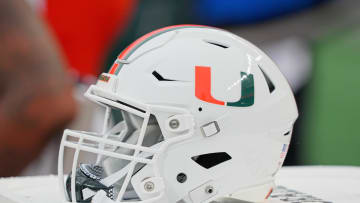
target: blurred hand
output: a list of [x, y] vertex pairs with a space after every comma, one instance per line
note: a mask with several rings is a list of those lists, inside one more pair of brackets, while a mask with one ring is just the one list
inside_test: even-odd
[[0, 3], [0, 164], [0, 176], [13, 176], [18, 174], [33, 160], [37, 157], [50, 138], [56, 134], [61, 132], [67, 123], [74, 117], [76, 109], [74, 100], [72, 96], [72, 85], [65, 71], [65, 65], [63, 60], [54, 41], [51, 37], [42, 21], [36, 16], [23, 0], [1, 0]]

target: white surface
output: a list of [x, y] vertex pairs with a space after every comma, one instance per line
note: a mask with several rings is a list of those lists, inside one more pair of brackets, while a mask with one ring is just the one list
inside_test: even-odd
[[[360, 167], [342, 167], [334, 166], [330, 167], [315, 166], [311, 167], [285, 167], [281, 169], [277, 177], [276, 185], [281, 185], [286, 187], [292, 189], [312, 195], [334, 203], [356, 203], [360, 202]], [[24, 177], [0, 179], [0, 203], [13, 203], [10, 201], [5, 200], [9, 199], [17, 203], [60, 203], [61, 198], [58, 189], [57, 176], [44, 176], [40, 177]], [[274, 202], [270, 200], [269, 202]]]
[[276, 183], [277, 185], [281, 185], [291, 189], [310, 194], [325, 200], [337, 203], [360, 203], [360, 167], [344, 167], [336, 166], [330, 167], [318, 166], [316, 167], [285, 167], [280, 170]]
[[11, 202], [6, 202], [5, 199], [9, 199], [17, 203], [61, 203], [61, 198], [58, 186], [58, 181], [57, 176], [35, 176], [33, 177], [20, 177], [12, 178], [0, 179], [0, 197], [1, 203], [13, 203]]

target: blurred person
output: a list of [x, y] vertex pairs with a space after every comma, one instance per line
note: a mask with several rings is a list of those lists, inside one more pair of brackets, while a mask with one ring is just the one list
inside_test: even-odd
[[32, 161], [37, 157], [54, 134], [62, 131], [64, 126], [73, 118], [76, 110], [74, 100], [72, 97], [72, 85], [64, 69], [66, 65], [59, 53], [58, 48], [44, 25], [38, 17], [33, 13], [31, 8], [22, 0], [2, 0], [0, 3], [0, 162], [2, 163], [0, 167], [0, 176], [13, 176], [18, 174]]

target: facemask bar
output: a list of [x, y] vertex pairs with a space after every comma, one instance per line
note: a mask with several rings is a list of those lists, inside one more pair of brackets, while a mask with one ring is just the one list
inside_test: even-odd
[[[124, 122], [120, 122], [118, 123], [110, 129], [109, 128], [108, 130], [111, 116], [111, 108], [107, 106], [105, 106], [106, 110], [105, 112], [105, 116], [103, 126], [102, 134], [104, 135], [103, 138], [107, 139], [111, 134], [115, 134], [116, 132], [120, 132], [119, 138], [121, 138], [127, 133], [127, 129], [125, 124]], [[96, 165], [98, 165], [101, 163], [103, 156], [104, 155], [99, 155], [97, 156]], [[105, 145], [102, 143], [100, 143], [99, 149], [103, 150], [105, 149]], [[119, 139], [121, 140], [123, 139]]]
[[[107, 139], [111, 134], [112, 129], [108, 129], [108, 125], [111, 113], [109, 107], [106, 108], [105, 118], [102, 132], [101, 134], [78, 131], [65, 130], [62, 140], [59, 155], [58, 172], [61, 192], [66, 196], [64, 178], [63, 164], [64, 162], [64, 151], [65, 147], [71, 148], [75, 150], [73, 162], [71, 172], [72, 170], [71, 187], [71, 198], [73, 203], [76, 203], [76, 194], [75, 176], [78, 164], [79, 155], [80, 151], [90, 152], [98, 155], [96, 162], [97, 164], [101, 162], [102, 157], [105, 156], [130, 161], [125, 167], [100, 181], [106, 186], [110, 186], [124, 177], [124, 180], [115, 202], [121, 202], [132, 177], [136, 164], [140, 163], [145, 164], [153, 164], [158, 158], [159, 153], [165, 150], [169, 145], [186, 139], [190, 137], [194, 134], [194, 129], [192, 128], [184, 135], [173, 138], [157, 149], [142, 146], [145, 134], [148, 124], [150, 116], [150, 109], [183, 114], [189, 114], [187, 111], [181, 108], [160, 106], [147, 106], [131, 100], [130, 99], [120, 98], [115, 99], [117, 95], [106, 92], [101, 92], [102, 96], [99, 96], [93, 93], [101, 90], [95, 86], [91, 86], [85, 95], [91, 100], [104, 106], [109, 105], [128, 112], [143, 118], [139, 136], [137, 140], [136, 144], [129, 144], [124, 142]], [[133, 155], [129, 155], [108, 151], [104, 148], [107, 144], [116, 147], [120, 147], [126, 149], [134, 150]], [[117, 124], [121, 130], [120, 137], [122, 136], [122, 133], [126, 133], [126, 128], [119, 123]], [[153, 165], [155, 177], [160, 175], [159, 169], [154, 165]], [[89, 146], [86, 141], [94, 142], [99, 144], [99, 147]], [[77, 144], [68, 140], [69, 136], [78, 139]], [[109, 96], [104, 99], [103, 96]]]

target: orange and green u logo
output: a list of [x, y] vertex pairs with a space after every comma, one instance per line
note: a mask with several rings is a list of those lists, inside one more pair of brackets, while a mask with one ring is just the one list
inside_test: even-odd
[[226, 102], [215, 99], [211, 94], [211, 68], [204, 66], [195, 66], [195, 96], [199, 99], [206, 102], [221, 105], [240, 107], [246, 107], [254, 105], [254, 79], [252, 74], [248, 74], [244, 72], [240, 72], [241, 90], [241, 97], [238, 101], [234, 102]]

